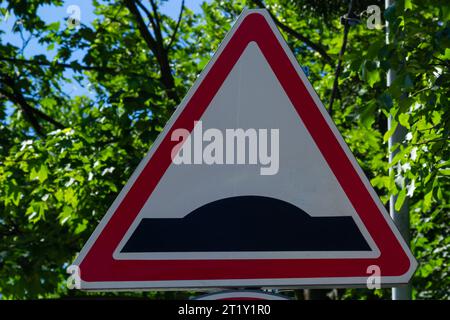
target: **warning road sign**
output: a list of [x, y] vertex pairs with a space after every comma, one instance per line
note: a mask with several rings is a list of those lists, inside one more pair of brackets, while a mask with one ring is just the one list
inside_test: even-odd
[[241, 15], [210, 62], [191, 89], [92, 235], [74, 263], [80, 269], [81, 289], [196, 288], [213, 287], [260, 287], [365, 285], [374, 265], [381, 271], [381, 285], [407, 283], [416, 267], [416, 261], [383, 206], [267, 12], [263, 10], [246, 10]]

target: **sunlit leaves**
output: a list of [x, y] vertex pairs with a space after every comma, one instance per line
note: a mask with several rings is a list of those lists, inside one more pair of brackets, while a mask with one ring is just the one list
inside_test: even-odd
[[47, 179], [48, 175], [48, 171], [47, 167], [43, 164], [42, 163], [37, 171], [34, 167], [31, 169], [30, 176], [30, 180], [37, 180], [41, 183], [42, 183]]

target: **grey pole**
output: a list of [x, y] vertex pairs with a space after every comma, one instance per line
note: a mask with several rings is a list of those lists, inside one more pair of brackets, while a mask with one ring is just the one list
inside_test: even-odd
[[[395, 211], [395, 203], [397, 199], [397, 196], [391, 196], [389, 206], [390, 215], [394, 221], [405, 241], [409, 244], [410, 240], [410, 233], [409, 208], [407, 198], [399, 211]], [[405, 139], [407, 132], [406, 128], [405, 128], [399, 124], [393, 134], [389, 139], [388, 143], [389, 151], [389, 162], [391, 163], [396, 153], [390, 151], [393, 146], [398, 143], [402, 143]], [[392, 300], [411, 300], [412, 294], [412, 288], [410, 284], [392, 288]], [[387, 74], [387, 86], [390, 86], [395, 77], [395, 70], [390, 69]], [[388, 23], [386, 20], [386, 43], [389, 43], [389, 30]], [[385, 0], [385, 8], [388, 8], [395, 0]], [[391, 116], [388, 119], [388, 130], [391, 128], [392, 122]], [[394, 170], [392, 167], [390, 171]]]

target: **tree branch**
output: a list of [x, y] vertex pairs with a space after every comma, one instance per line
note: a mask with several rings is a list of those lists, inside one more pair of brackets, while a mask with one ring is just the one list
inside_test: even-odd
[[24, 116], [28, 121], [37, 134], [42, 137], [45, 136], [42, 128], [32, 111], [32, 107], [28, 104], [24, 98], [18, 95], [14, 94], [2, 89], [0, 89], [0, 93], [10, 100], [12, 102], [18, 106], [20, 107], [24, 114]]
[[150, 2], [152, 7], [153, 13], [153, 14], [142, 4], [140, 0], [135, 0], [138, 7], [145, 13], [149, 20], [151, 25], [154, 32], [153, 36], [155, 40], [155, 42], [157, 46], [163, 46], [163, 40], [161, 30], [161, 25], [159, 21], [158, 11], [157, 10], [156, 5], [152, 2]]
[[[149, 10], [138, 0], [136, 0], [136, 3], [139, 8], [145, 13], [148, 18], [151, 25], [154, 31], [157, 29], [157, 26], [153, 16]], [[155, 33], [156, 35], [156, 32]]]
[[163, 44], [163, 39], [161, 31], [160, 17], [158, 11], [158, 9], [154, 1], [152, 0], [150, 0], [150, 2], [153, 12], [154, 20], [156, 23], [155, 29], [155, 35], [157, 42], [161, 43], [162, 46]]
[[40, 110], [35, 108], [28, 104], [28, 103], [22, 94], [17, 94], [17, 91], [15, 94], [11, 94], [6, 91], [0, 88], [0, 92], [10, 99], [12, 101], [19, 105], [24, 109], [31, 112], [39, 117], [44, 120], [52, 124], [57, 128], [59, 129], [63, 129], [66, 127], [65, 126]]
[[155, 51], [156, 47], [156, 42], [155, 40], [147, 28], [147, 27], [134, 1], [132, 0], [124, 0], [124, 2], [129, 11], [133, 14], [136, 20], [138, 28], [142, 36], [146, 42], [151, 51]]
[[86, 65], [62, 63], [46, 61], [30, 60], [16, 58], [2, 57], [0, 55], [0, 61], [10, 62], [17, 64], [35, 65], [42, 66], [50, 66], [54, 65], [65, 68], [71, 69], [75, 71], [85, 70], [86, 71], [94, 71], [112, 74], [113, 75], [120, 74], [124, 73], [129, 75], [148, 78], [148, 75], [143, 75], [133, 72], [126, 71], [119, 69], [107, 67], [87, 66]]
[[278, 26], [284, 31], [306, 44], [315, 51], [319, 53], [326, 62], [331, 65], [333, 64], [333, 60], [328, 54], [323, 46], [319, 44], [315, 43], [306, 37], [302, 35], [277, 19], [276, 16], [271, 13], [265, 6], [261, 0], [252, 0], [256, 5], [267, 10], [277, 26]]
[[432, 57], [443, 63], [443, 65], [447, 66], [448, 67], [450, 66], [450, 62], [448, 60], [444, 60], [439, 58], [435, 56]]
[[5, 84], [13, 91], [11, 92], [4, 89], [0, 89], [0, 93], [1, 93], [11, 101], [20, 107], [24, 113], [25, 116], [29, 121], [36, 133], [42, 136], [44, 136], [43, 130], [36, 116], [54, 125], [56, 128], [61, 129], [65, 128], [65, 126], [40, 110], [31, 106], [27, 101], [21, 91], [17, 87], [13, 79], [6, 74], [2, 74]]
[[416, 146], [430, 143], [444, 141], [450, 141], [450, 138], [448, 137], [441, 137], [443, 138], [439, 138], [427, 140], [415, 143], [412, 144], [415, 145], [416, 145]]
[[45, 66], [50, 66], [54, 65], [59, 66], [66, 68], [74, 69], [75, 70], [80, 69], [88, 71], [99, 71], [106, 72], [110, 73], [117, 72], [115, 69], [106, 67], [100, 67], [80, 65], [79, 64], [75, 65], [71, 64], [46, 61], [29, 60], [16, 58], [0, 57], [0, 61], [5, 61], [14, 63], [31, 64]]
[[170, 50], [173, 43], [175, 39], [176, 35], [178, 31], [179, 26], [181, 22], [182, 16], [185, 6], [184, 7], [185, 0], [182, 0], [181, 5], [180, 11], [176, 26], [170, 39], [170, 41], [166, 49], [168, 51]]
[[[175, 82], [172, 74], [172, 70], [170, 66], [168, 57], [161, 38], [161, 41], [156, 41], [155, 39], [149, 31], [144, 21], [140, 12], [136, 5], [135, 1], [131, 0], [124, 0], [125, 4], [129, 10], [134, 16], [136, 20], [139, 30], [142, 36], [150, 49], [154, 54], [157, 60], [160, 67], [161, 77], [161, 81], [164, 87], [168, 97], [176, 103], [174, 104], [178, 104], [180, 100], [175, 90]], [[157, 31], [154, 32], [157, 34]]]
[[[338, 82], [342, 67], [342, 63], [347, 44], [349, 29], [350, 31], [350, 24], [347, 18], [344, 21], [344, 31], [343, 40], [339, 55], [338, 62], [336, 67], [333, 85], [331, 96], [330, 98], [328, 111], [330, 115], [331, 116], [332, 116], [333, 110], [333, 104], [336, 96], [338, 92]], [[353, 0], [350, 0], [349, 5], [347, 17], [350, 17], [351, 14], [353, 9]]]

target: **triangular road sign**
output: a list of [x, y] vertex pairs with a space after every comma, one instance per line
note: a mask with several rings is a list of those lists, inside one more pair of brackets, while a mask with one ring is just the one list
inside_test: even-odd
[[[381, 275], [381, 285], [407, 283], [416, 267], [416, 261], [386, 211], [267, 12], [263, 10], [246, 10], [241, 15], [210, 62], [191, 89], [92, 235], [74, 263], [79, 268], [82, 289], [200, 288], [211, 287], [277, 287], [365, 285], [370, 277]], [[236, 137], [226, 135], [232, 129], [247, 133], [243, 146], [248, 148], [248, 158], [239, 156], [239, 147], [219, 150]], [[259, 141], [256, 147], [250, 141]]]

